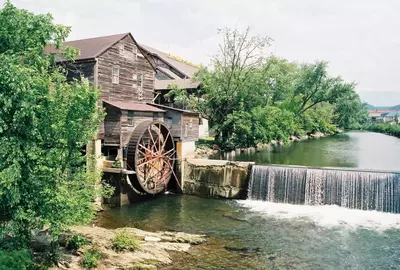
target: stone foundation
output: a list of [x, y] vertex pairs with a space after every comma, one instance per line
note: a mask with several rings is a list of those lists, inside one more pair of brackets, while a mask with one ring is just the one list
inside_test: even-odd
[[206, 197], [239, 199], [245, 199], [247, 195], [248, 180], [248, 176], [251, 166], [255, 163], [249, 162], [233, 162], [221, 160], [191, 159], [187, 159], [184, 161], [183, 172], [183, 194], [196, 195]]

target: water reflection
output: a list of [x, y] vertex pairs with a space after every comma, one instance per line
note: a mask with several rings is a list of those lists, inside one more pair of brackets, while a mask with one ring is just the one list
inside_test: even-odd
[[296, 165], [327, 167], [342, 167], [383, 170], [399, 170], [400, 166], [398, 160], [400, 160], [400, 140], [397, 138], [381, 134], [369, 132], [350, 132], [324, 138], [295, 142], [289, 146], [274, 146], [259, 152], [248, 151], [241, 153], [214, 156], [212, 158], [236, 160], [241, 161], [254, 161], [258, 164], [273, 164]]

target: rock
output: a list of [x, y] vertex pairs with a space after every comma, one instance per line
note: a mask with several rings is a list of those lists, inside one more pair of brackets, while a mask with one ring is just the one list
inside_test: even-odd
[[49, 247], [50, 246], [52, 242], [52, 238], [49, 234], [48, 231], [44, 230], [38, 231], [40, 230], [34, 230], [36, 231], [32, 231], [32, 239], [31, 244], [33, 251], [42, 252], [46, 251], [47, 247]]
[[149, 242], [159, 242], [163, 239], [157, 237], [147, 236], [145, 236], [144, 241]]
[[[96, 247], [103, 255], [103, 258], [96, 269], [102, 270], [131, 269], [157, 269], [157, 265], [168, 265], [172, 263], [170, 256], [168, 251], [181, 252], [188, 252], [192, 244], [193, 245], [204, 243], [206, 240], [204, 235], [187, 234], [180, 232], [148, 232], [133, 228], [124, 228], [128, 233], [140, 240], [140, 249], [135, 251], [126, 251], [118, 253], [112, 249], [112, 240], [116, 234], [120, 229], [114, 230], [97, 227], [79, 226], [71, 229], [74, 233], [78, 233], [91, 240], [91, 245]], [[51, 269], [60, 269], [83, 269], [79, 264], [82, 255], [85, 249], [90, 248], [90, 245], [78, 250], [77, 254], [68, 254], [61, 257], [60, 266]]]

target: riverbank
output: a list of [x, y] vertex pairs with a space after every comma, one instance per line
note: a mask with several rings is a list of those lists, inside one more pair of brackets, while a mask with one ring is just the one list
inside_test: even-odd
[[[262, 151], [268, 148], [279, 145], [285, 145], [284, 141], [273, 140], [267, 144], [259, 144], [255, 147], [244, 148], [240, 148], [227, 152], [220, 149], [214, 142], [213, 138], [207, 138], [205, 139], [200, 139], [196, 144], [196, 149], [194, 154], [194, 158], [202, 158], [207, 157], [214, 156], [221, 153], [229, 153], [233, 154], [248, 153], [252, 153]], [[313, 139], [317, 139], [329, 136], [334, 134], [332, 134], [317, 132], [309, 135], [293, 136], [288, 137], [288, 144], [298, 141], [303, 141]], [[343, 132], [342, 130], [338, 130], [335, 134], [339, 134]]]
[[399, 124], [379, 123], [373, 123], [375, 124], [371, 124], [365, 125], [363, 129], [367, 131], [370, 131], [384, 134], [400, 138], [400, 126]]
[[179, 232], [150, 232], [132, 228], [106, 229], [101, 227], [91, 226], [81, 226], [72, 228], [70, 233], [62, 235], [60, 242], [62, 247], [60, 259], [56, 267], [50, 268], [54, 270], [61, 269], [72, 269], [76, 270], [91, 269], [156, 269], [172, 264], [170, 252], [178, 253], [187, 252], [194, 245], [198, 245], [205, 242], [206, 240], [204, 235], [190, 234]]

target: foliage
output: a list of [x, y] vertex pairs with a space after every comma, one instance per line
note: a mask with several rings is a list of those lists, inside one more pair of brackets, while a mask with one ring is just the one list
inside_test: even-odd
[[382, 123], [369, 123], [371, 124], [366, 124], [364, 127], [364, 129], [369, 131], [387, 134], [392, 136], [399, 137], [400, 139], [400, 125], [396, 124]]
[[15, 251], [0, 251], [0, 270], [26, 270], [33, 269], [34, 265], [33, 261], [32, 256], [27, 250], [17, 250]]
[[138, 250], [140, 247], [139, 241], [132, 235], [125, 230], [122, 230], [118, 232], [112, 240], [113, 248], [114, 250], [119, 251], [127, 250], [132, 251]]
[[167, 100], [169, 102], [173, 103], [175, 108], [185, 109], [186, 107], [189, 103], [189, 98], [185, 89], [175, 84], [172, 84], [167, 87], [171, 90], [166, 94], [164, 96]]
[[90, 244], [90, 240], [86, 239], [83, 235], [74, 233], [67, 241], [66, 249], [73, 251], [76, 251], [83, 246]]
[[51, 15], [38, 15], [16, 8], [7, 1], [4, 8], [0, 10], [0, 23], [2, 27], [0, 34], [0, 121], [0, 172], [0, 237], [9, 236], [21, 240], [21, 245], [29, 245], [32, 229], [48, 228], [55, 237], [63, 229], [69, 226], [90, 221], [95, 213], [93, 202], [99, 191], [95, 188], [99, 175], [86, 170], [85, 165], [87, 158], [81, 154], [81, 148], [93, 139], [103, 113], [96, 107], [101, 93], [92, 87], [86, 79], [77, 80], [71, 83], [67, 83], [64, 69], [55, 65], [55, 55], [45, 53], [45, 47], [51, 44], [67, 59], [71, 59], [77, 51], [60, 47], [71, 29], [60, 25], [53, 24]]
[[337, 115], [337, 119], [336, 122], [339, 127], [346, 129], [360, 129], [366, 122], [368, 118], [368, 113], [367, 104], [362, 104], [362, 103], [358, 95], [354, 94], [342, 98], [337, 102], [335, 110]]
[[93, 247], [89, 249], [88, 249], [83, 252], [81, 264], [86, 269], [92, 269], [96, 267], [99, 263], [103, 256], [102, 254], [97, 248]]
[[196, 74], [195, 79], [201, 83], [203, 94], [192, 106], [203, 115], [208, 117], [210, 124], [216, 135], [216, 141], [223, 149], [229, 149], [254, 146], [258, 143], [267, 143], [273, 140], [288, 141], [289, 136], [316, 132], [333, 133], [340, 127], [348, 128], [357, 126], [365, 121], [365, 111], [354, 88], [356, 84], [344, 82], [342, 78], [329, 76], [327, 63], [322, 61], [309, 64], [299, 64], [272, 56], [268, 57], [265, 50], [269, 45], [269, 37], [251, 36], [249, 29], [242, 33], [237, 30], [222, 30], [223, 42], [219, 45], [220, 51], [213, 59], [212, 65], [210, 69], [203, 68]]

